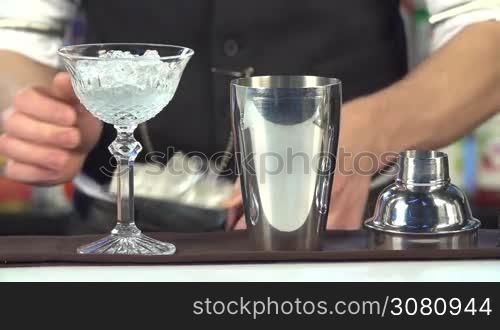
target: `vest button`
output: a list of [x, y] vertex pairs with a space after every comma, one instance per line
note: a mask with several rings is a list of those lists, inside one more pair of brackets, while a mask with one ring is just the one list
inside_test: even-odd
[[223, 45], [225, 55], [231, 57], [236, 56], [239, 51], [239, 46], [237, 42], [235, 40], [229, 39], [224, 42], [224, 47]]

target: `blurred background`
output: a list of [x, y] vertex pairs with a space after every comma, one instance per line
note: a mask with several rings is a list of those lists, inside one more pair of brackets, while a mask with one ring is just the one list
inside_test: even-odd
[[[498, 228], [500, 204], [500, 115], [497, 115], [462, 139], [442, 150], [449, 155], [452, 182], [467, 191], [473, 210], [473, 214], [483, 222], [483, 226], [489, 228]], [[0, 232], [4, 235], [27, 234], [64, 234], [72, 216], [72, 201], [74, 188], [72, 183], [54, 187], [35, 187], [19, 184], [8, 180], [0, 176]], [[429, 15], [422, 1], [416, 0], [407, 0], [402, 2], [401, 11], [405, 21], [408, 44], [408, 60], [411, 67], [417, 65], [429, 54], [431, 34], [431, 30], [428, 21]], [[66, 43], [81, 43], [85, 35], [85, 15], [81, 12], [66, 33]], [[6, 161], [0, 157], [0, 173]]]

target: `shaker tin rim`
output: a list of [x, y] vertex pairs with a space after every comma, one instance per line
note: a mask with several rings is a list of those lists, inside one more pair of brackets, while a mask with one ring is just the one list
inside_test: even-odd
[[260, 89], [264, 90], [275, 89], [311, 89], [326, 88], [336, 86], [340, 87], [342, 83], [340, 79], [322, 76], [304, 75], [264, 75], [262, 76], [256, 76], [232, 79], [231, 84], [233, 86], [251, 89]]

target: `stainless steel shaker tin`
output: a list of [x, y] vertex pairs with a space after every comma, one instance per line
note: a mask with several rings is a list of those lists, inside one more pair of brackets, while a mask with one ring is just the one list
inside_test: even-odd
[[326, 224], [339, 134], [341, 102], [341, 82], [337, 79], [309, 76], [264, 76], [232, 80], [231, 85], [231, 100], [233, 131], [236, 139], [237, 162], [240, 173], [245, 215], [249, 233], [257, 249], [268, 250], [315, 250], [320, 248], [320, 238]]

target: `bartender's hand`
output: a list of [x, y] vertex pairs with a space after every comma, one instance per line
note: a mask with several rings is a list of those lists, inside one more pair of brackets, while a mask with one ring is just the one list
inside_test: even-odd
[[333, 187], [327, 223], [327, 229], [344, 230], [357, 230], [362, 226], [363, 218], [370, 187], [372, 175], [376, 173], [380, 167], [379, 158], [383, 149], [379, 144], [381, 142], [380, 135], [372, 121], [374, 111], [372, 104], [361, 97], [346, 104], [342, 110], [339, 146]]
[[361, 227], [367, 199], [369, 192], [371, 180], [371, 176], [357, 173], [349, 174], [341, 173], [344, 171], [355, 171], [354, 166], [350, 160], [345, 160], [345, 166], [341, 171], [340, 167], [344, 164], [337, 164], [337, 168], [335, 173], [333, 189], [331, 194], [330, 205], [327, 223], [327, 229], [334, 230], [356, 230]]
[[[376, 131], [372, 119], [374, 111], [372, 103], [361, 98], [346, 104], [343, 108], [341, 123], [341, 132], [336, 170], [327, 224], [327, 229], [348, 230], [355, 230], [361, 228], [366, 203], [370, 187], [371, 177], [380, 168], [380, 162], [371, 163], [374, 157], [380, 158], [383, 148], [380, 132]], [[234, 194], [226, 201], [224, 206], [228, 209], [227, 230], [246, 229], [243, 212], [239, 179], [235, 184]], [[360, 152], [365, 156], [359, 157]], [[369, 158], [368, 154], [374, 155]]]
[[246, 229], [246, 225], [244, 217], [243, 202], [241, 190], [240, 179], [237, 179], [234, 185], [234, 190], [232, 195], [223, 205], [227, 210], [226, 231], [234, 230], [242, 230]]
[[0, 153], [8, 159], [5, 171], [5, 177], [24, 183], [40, 185], [53, 185], [69, 181], [78, 174], [88, 153], [95, 145], [99, 139], [102, 128], [102, 124], [82, 107], [75, 95], [70, 82], [69, 73], [60, 73], [55, 76], [51, 88], [35, 87], [21, 90], [15, 98], [12, 108], [2, 112], [1, 122], [4, 134], [0, 136]]

